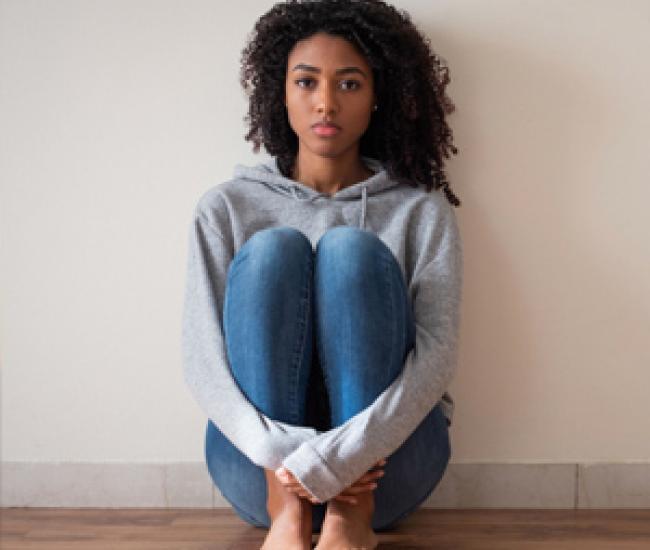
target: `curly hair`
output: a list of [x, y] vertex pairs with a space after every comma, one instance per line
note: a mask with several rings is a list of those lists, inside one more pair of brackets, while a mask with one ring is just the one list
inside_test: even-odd
[[452, 133], [445, 116], [456, 108], [444, 91], [451, 79], [445, 62], [430, 49], [430, 40], [419, 32], [406, 11], [400, 11], [380, 0], [289, 0], [275, 5], [257, 21], [241, 54], [240, 82], [249, 100], [249, 108], [244, 120], [250, 127], [245, 139], [254, 143], [253, 151], [258, 152], [262, 143], [269, 154], [277, 157], [279, 171], [286, 177], [290, 176], [298, 150], [298, 138], [290, 125], [284, 102], [285, 83], [288, 55], [296, 42], [321, 32], [345, 38], [364, 54], [373, 72], [378, 108], [360, 140], [360, 154], [380, 160], [391, 178], [415, 187], [425, 184], [427, 192], [442, 187], [449, 202], [457, 208], [462, 203], [449, 187], [444, 165], [450, 151], [455, 155], [459, 151], [453, 144]]

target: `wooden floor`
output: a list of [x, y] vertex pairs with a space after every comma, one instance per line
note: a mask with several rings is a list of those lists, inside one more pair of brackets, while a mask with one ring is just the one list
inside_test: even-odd
[[[46, 508], [2, 508], [1, 513], [1, 550], [199, 550], [228, 549], [232, 550], [259, 549], [267, 530], [250, 526], [229, 510], [183, 509], [95, 509]], [[495, 550], [650, 550], [650, 510], [476, 510], [420, 509], [404, 521], [394, 531], [379, 533], [380, 549]]]

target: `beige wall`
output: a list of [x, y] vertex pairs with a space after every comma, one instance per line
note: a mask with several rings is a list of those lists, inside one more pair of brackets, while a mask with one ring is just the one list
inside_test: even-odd
[[[205, 418], [183, 384], [180, 362], [180, 323], [188, 219], [199, 193], [230, 176], [235, 162], [258, 162], [243, 139], [245, 104], [237, 79], [239, 52], [256, 18], [272, 5], [272, 1], [241, 0], [224, 16], [219, 1], [47, 1], [1, 0], [0, 5], [0, 154], [2, 429], [1, 453], [3, 461], [201, 461]], [[648, 389], [650, 385], [650, 233], [648, 171], [650, 122], [649, 3], [645, 1], [410, 1], [394, 2], [408, 10], [452, 68], [450, 92], [459, 110], [450, 118], [461, 154], [450, 162], [450, 180], [464, 204], [457, 212], [464, 240], [466, 266], [459, 373], [450, 390], [458, 404], [452, 432], [453, 462], [647, 461], [650, 456]]]

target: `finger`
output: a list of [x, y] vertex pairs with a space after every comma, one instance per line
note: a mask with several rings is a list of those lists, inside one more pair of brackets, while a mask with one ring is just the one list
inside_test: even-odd
[[356, 495], [357, 494], [372, 491], [377, 488], [377, 484], [375, 483], [368, 484], [357, 486], [350, 487], [346, 492], [346, 494]]
[[295, 476], [289, 471], [284, 468], [280, 468], [275, 472], [276, 476], [280, 481], [282, 483], [286, 485], [289, 484], [299, 484], [299, 482]]
[[359, 501], [354, 497], [350, 497], [339, 494], [335, 497], [334, 498], [341, 501], [350, 503], [351, 504], [355, 504]]
[[377, 483], [379, 479], [383, 478], [383, 474], [379, 475], [369, 475], [363, 476], [353, 483], [350, 487], [362, 486], [366, 485], [370, 483]]
[[373, 491], [377, 488], [377, 484], [368, 484], [361, 486], [352, 486], [347, 488], [339, 494], [346, 496], [353, 496], [357, 495], [361, 493]]
[[275, 472], [276, 477], [280, 479], [288, 479], [291, 475], [291, 473], [286, 469], [287, 468], [281, 467], [275, 470]]
[[377, 470], [379, 471], [375, 471], [367, 473], [360, 477], [355, 483], [359, 483], [360, 482], [362, 483], [374, 480], [383, 477], [386, 473], [382, 470]]
[[313, 504], [317, 504], [319, 503], [318, 499], [314, 497], [310, 494], [305, 491], [304, 491], [300, 493], [299, 492], [299, 496], [308, 500]]
[[280, 483], [284, 486], [302, 486], [300, 482], [298, 480], [294, 479], [289, 479], [285, 480], [280, 480]]
[[290, 479], [279, 479], [278, 481], [284, 486], [286, 487], [291, 486], [295, 486], [299, 484], [296, 480]]
[[300, 483], [296, 482], [287, 482], [287, 483], [283, 485], [288, 488], [299, 488], [303, 486]]

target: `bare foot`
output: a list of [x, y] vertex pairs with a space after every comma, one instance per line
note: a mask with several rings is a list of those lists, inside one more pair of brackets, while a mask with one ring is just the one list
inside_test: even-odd
[[321, 530], [321, 535], [317, 545], [314, 550], [371, 550], [376, 548], [379, 541], [371, 526], [374, 509], [374, 495], [372, 491], [357, 494], [358, 504], [352, 504], [334, 500], [329, 501], [326, 513]]
[[[312, 533], [311, 514], [308, 519], [308, 523], [298, 515], [294, 513], [282, 512], [273, 519], [271, 526], [260, 550], [311, 550]], [[304, 529], [305, 524], [308, 526], [308, 530]]]
[[310, 502], [286, 490], [271, 470], [265, 470], [268, 490], [267, 509], [272, 522], [261, 550], [310, 550], [312, 538], [312, 506]]

